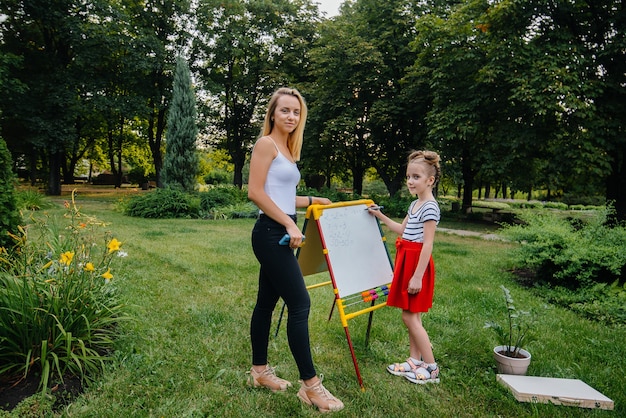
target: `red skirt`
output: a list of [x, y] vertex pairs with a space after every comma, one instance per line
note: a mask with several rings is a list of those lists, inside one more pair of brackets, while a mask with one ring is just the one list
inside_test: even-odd
[[416, 294], [409, 294], [407, 290], [409, 282], [418, 265], [419, 258], [423, 244], [421, 243], [404, 240], [399, 236], [396, 241], [396, 255], [393, 278], [387, 301], [387, 305], [397, 307], [414, 313], [421, 312], [426, 312], [432, 307], [435, 279], [435, 272], [433, 258], [431, 257], [422, 280], [422, 289]]

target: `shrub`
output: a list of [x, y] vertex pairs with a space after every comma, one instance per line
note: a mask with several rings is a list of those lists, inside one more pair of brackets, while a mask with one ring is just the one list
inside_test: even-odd
[[506, 226], [502, 231], [503, 235], [521, 244], [514, 254], [515, 263], [522, 268], [529, 268], [535, 271], [539, 280], [550, 284], [564, 286], [572, 289], [591, 286], [595, 283], [611, 283], [617, 280], [623, 281], [622, 273], [626, 270], [626, 229], [622, 227], [611, 228], [605, 225], [606, 212], [597, 212], [596, 216], [575, 225], [550, 213], [539, 214], [528, 211], [519, 215], [525, 225]]
[[126, 204], [125, 213], [130, 216], [148, 218], [174, 218], [197, 217], [200, 204], [194, 202], [190, 194], [176, 189], [165, 188], [155, 190], [144, 194], [133, 196]]
[[232, 183], [233, 178], [233, 174], [228, 172], [224, 170], [214, 170], [204, 175], [203, 179], [206, 185], [212, 185], [225, 184]]
[[[60, 225], [53, 219], [45, 217], [26, 227], [20, 227], [19, 235], [12, 235], [16, 246], [11, 250], [3, 249], [0, 260], [0, 375], [27, 375], [35, 372], [39, 377], [39, 386], [44, 393], [53, 379], [71, 375], [82, 379], [89, 378], [101, 371], [112, 347], [116, 323], [122, 319], [122, 305], [117, 302], [115, 289], [111, 282], [113, 277], [111, 270], [113, 260], [126, 254], [119, 250], [121, 243], [104, 232], [102, 238], [96, 238], [96, 233], [103, 224], [80, 213], [72, 198], [72, 204], [66, 203], [69, 225]], [[105, 245], [97, 246], [98, 240]]]
[[251, 202], [240, 202], [230, 205], [216, 207], [208, 211], [201, 211], [201, 217], [207, 219], [224, 219], [247, 218], [256, 218], [258, 215], [258, 208]]
[[567, 210], [568, 208], [567, 204], [560, 202], [545, 202], [544, 205], [544, 207], [550, 209]]
[[11, 169], [12, 165], [12, 159], [4, 140], [0, 136], [0, 247], [11, 245], [11, 239], [8, 234], [17, 232], [17, 228], [21, 219], [18, 209], [15, 193], [15, 177]]
[[47, 208], [51, 206], [50, 202], [45, 199], [45, 196], [35, 189], [29, 188], [28, 189], [18, 190], [16, 194], [17, 205], [19, 209], [22, 209], [34, 211], [43, 209]]
[[508, 203], [502, 202], [486, 201], [476, 200], [472, 202], [472, 206], [477, 207], [490, 209], [501, 210], [507, 210], [511, 209], [511, 207]]
[[247, 201], [247, 196], [245, 192], [234, 186], [219, 186], [217, 187], [213, 187], [204, 192], [200, 192], [200, 209], [204, 211], [210, 211], [215, 208], [242, 203]]

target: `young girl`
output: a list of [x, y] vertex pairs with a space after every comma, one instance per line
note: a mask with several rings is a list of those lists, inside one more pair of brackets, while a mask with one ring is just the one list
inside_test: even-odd
[[402, 376], [414, 383], [439, 383], [439, 369], [433, 355], [432, 348], [428, 335], [422, 324], [421, 313], [426, 312], [432, 307], [435, 275], [432, 253], [435, 231], [440, 218], [440, 209], [433, 195], [433, 189], [440, 177], [439, 155], [431, 151], [415, 151], [409, 155], [406, 173], [408, 191], [419, 198], [410, 204], [407, 215], [401, 224], [392, 220], [378, 210], [370, 209], [369, 212], [388, 226], [391, 231], [399, 235], [395, 245], [397, 249], [393, 279], [386, 305], [402, 308], [402, 320], [408, 329], [410, 348], [410, 356], [405, 362], [388, 365], [387, 369], [391, 374]]

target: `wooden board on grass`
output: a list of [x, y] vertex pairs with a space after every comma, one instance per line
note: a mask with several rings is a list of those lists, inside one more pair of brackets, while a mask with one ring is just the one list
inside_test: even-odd
[[604, 395], [580, 380], [576, 379], [553, 378], [499, 374], [496, 377], [498, 382], [511, 390], [517, 400], [521, 402], [548, 403], [586, 408], [613, 410], [614, 406], [614, 402]]

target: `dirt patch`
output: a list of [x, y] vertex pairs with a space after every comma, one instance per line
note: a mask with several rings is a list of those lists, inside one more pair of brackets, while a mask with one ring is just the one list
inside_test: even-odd
[[[13, 410], [20, 402], [29, 397], [38, 393], [39, 376], [30, 375], [25, 378], [23, 376], [10, 378], [4, 377], [0, 378], [0, 409], [7, 411]], [[59, 382], [52, 386], [50, 390], [51, 394], [56, 398], [53, 406], [55, 410], [67, 405], [83, 392], [83, 386], [80, 378], [71, 376], [63, 378], [63, 382]]]

